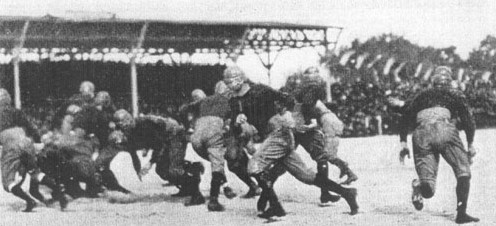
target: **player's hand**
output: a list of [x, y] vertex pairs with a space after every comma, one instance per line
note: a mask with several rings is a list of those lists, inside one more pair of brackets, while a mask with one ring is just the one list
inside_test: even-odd
[[405, 164], [404, 162], [405, 156], [407, 156], [409, 160], [411, 158], [410, 151], [407, 146], [406, 142], [402, 142], [401, 144], [402, 148], [399, 154], [399, 159], [400, 163], [404, 165]]
[[149, 173], [149, 169], [150, 170], [152, 166], [150, 162], [147, 163], [147, 164], [142, 167], [138, 175], [139, 175], [140, 179], [141, 178]]
[[306, 132], [310, 130], [311, 129], [310, 126], [306, 125], [303, 125], [298, 127], [299, 132]]
[[36, 143], [32, 144], [34, 145], [36, 151], [38, 152], [42, 150], [44, 148], [45, 144], [43, 143]]
[[109, 122], [109, 125], [108, 125], [111, 130], [115, 130], [117, 126], [114, 122]]
[[240, 124], [246, 123], [247, 121], [247, 116], [244, 114], [238, 114], [238, 117], [237, 115], [235, 123], [239, 125]]
[[404, 106], [405, 102], [395, 97], [388, 97], [387, 101], [390, 106], [399, 107], [400, 107]]
[[144, 168], [142, 169], [141, 169], [139, 174], [143, 177], [144, 176], [148, 174], [149, 170], [150, 169]]
[[470, 164], [474, 163], [473, 162], [473, 156], [474, 158], [477, 153], [477, 151], [475, 147], [471, 145], [469, 145], [468, 148], [468, 155]]
[[405, 161], [405, 156], [407, 156], [409, 160], [411, 158], [410, 151], [408, 148], [404, 148], [400, 151], [399, 156], [399, 160], [402, 165], [403, 165], [405, 164], [404, 159]]

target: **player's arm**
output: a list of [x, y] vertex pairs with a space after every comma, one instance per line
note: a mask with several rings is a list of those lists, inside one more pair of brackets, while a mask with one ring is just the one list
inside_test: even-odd
[[18, 110], [16, 110], [15, 116], [16, 124], [23, 128], [24, 128], [25, 131], [27, 135], [33, 139], [35, 143], [40, 143], [41, 141], [40, 136], [37, 129], [36, 128], [33, 123], [30, 122], [27, 117], [22, 111]]
[[471, 146], [473, 142], [475, 133], [475, 121], [473, 116], [471, 112], [467, 101], [465, 97], [461, 94], [458, 94], [456, 100], [456, 105], [457, 103], [456, 109], [458, 110], [458, 114], [459, 116], [462, 129], [465, 131], [466, 135], [467, 143]]
[[405, 100], [403, 100], [397, 97], [388, 97], [387, 99], [387, 103], [389, 107], [392, 111], [397, 113], [404, 114], [407, 110], [408, 107], [412, 105], [412, 103], [417, 96], [413, 96], [415, 97]]
[[310, 121], [310, 123], [303, 126], [305, 128], [303, 129], [310, 130], [317, 128], [318, 126], [317, 120], [314, 118], [313, 117]]
[[128, 141], [126, 145], [125, 146], [125, 151], [129, 153], [130, 154], [133, 166], [134, 169], [137, 174], [140, 181], [141, 181], [141, 177], [140, 173], [141, 169], [141, 163], [139, 158], [137, 154], [138, 146], [136, 146], [136, 141], [134, 140], [134, 136], [128, 136]]
[[460, 117], [461, 128], [465, 131], [466, 135], [468, 150], [467, 149], [471, 162], [472, 156], [473, 158], [476, 154], [476, 150], [473, 144], [475, 133], [475, 127], [476, 129], [474, 117], [471, 112], [467, 101], [464, 95], [460, 93], [461, 94], [457, 94], [455, 99], [456, 101], [456, 110], [457, 108], [459, 119]]
[[274, 101], [279, 101], [279, 102], [284, 104], [287, 110], [291, 111], [294, 108], [295, 102], [294, 98], [286, 93], [275, 90], [271, 88], [270, 88], [266, 91], [268, 91], [269, 95], [273, 97]]
[[197, 101], [181, 106], [179, 110], [180, 110], [180, 114], [184, 114], [191, 113], [197, 114], [199, 112], [199, 108], [202, 101]]
[[152, 155], [149, 161], [140, 169], [140, 173], [139, 174], [141, 177], [147, 174], [148, 174], [149, 170], [152, 168], [153, 164], [157, 163], [161, 158], [162, 155], [165, 154], [165, 148], [163, 147], [161, 148], [152, 148]]
[[411, 100], [403, 103], [406, 104], [397, 110], [402, 113], [399, 124], [399, 133], [401, 149], [399, 155], [399, 159], [402, 164], [404, 164], [404, 158], [407, 156], [409, 159], [411, 156], [408, 147], [407, 143], [407, 139], [410, 127], [410, 123], [414, 120], [417, 112], [419, 111], [422, 97], [420, 96]]
[[[241, 134], [242, 130], [240, 124], [242, 123], [243, 119], [243, 111], [242, 102], [239, 100], [235, 98], [231, 98], [229, 101], [229, 107], [230, 109], [229, 114], [230, 118], [226, 121], [230, 122], [230, 129], [233, 133], [233, 134], [237, 135]], [[244, 120], [246, 121], [246, 116], [244, 116]]]
[[401, 149], [399, 155], [399, 157], [400, 163], [404, 164], [404, 159], [407, 155], [409, 159], [411, 157], [409, 148], [408, 150], [407, 139], [409, 128], [410, 118], [408, 114], [404, 114], [406, 115], [402, 115], [400, 121], [399, 125], [400, 131], [399, 129], [400, 143]]
[[387, 103], [390, 109], [394, 112], [400, 113], [404, 109], [402, 109], [406, 104], [406, 102], [396, 97], [388, 97], [387, 99]]

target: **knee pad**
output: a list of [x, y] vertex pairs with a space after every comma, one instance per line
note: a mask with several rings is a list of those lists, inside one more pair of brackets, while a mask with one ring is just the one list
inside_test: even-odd
[[429, 183], [425, 182], [422, 182], [420, 186], [421, 194], [422, 192], [422, 197], [426, 198], [426, 199], [430, 198], [434, 196], [435, 190], [434, 186]]

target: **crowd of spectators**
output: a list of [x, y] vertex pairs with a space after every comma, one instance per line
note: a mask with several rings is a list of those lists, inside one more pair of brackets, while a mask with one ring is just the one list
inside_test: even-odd
[[[58, 106], [71, 95], [77, 92], [77, 87], [82, 80], [94, 81], [98, 91], [103, 90], [109, 91], [117, 108], [131, 109], [129, 87], [130, 81], [128, 73], [128, 64], [110, 63], [105, 64], [82, 62], [67, 62], [54, 65], [32, 64], [22, 68], [23, 75], [31, 79], [22, 86], [23, 109], [38, 127], [42, 133], [49, 130], [52, 118]], [[392, 95], [397, 96], [405, 100], [413, 96], [420, 90], [429, 87], [429, 81], [419, 77], [397, 81], [391, 79], [378, 80], [366, 75], [356, 73], [351, 75], [341, 76], [332, 84], [331, 89], [332, 102], [327, 104], [345, 124], [344, 137], [370, 136], [381, 134], [396, 134], [398, 130], [397, 125], [400, 116], [389, 110], [386, 104], [387, 96]], [[214, 85], [222, 76], [223, 66], [202, 66], [174, 67], [166, 65], [146, 65], [138, 68], [140, 97], [139, 102], [140, 113], [147, 114], [167, 115], [177, 117], [180, 106], [190, 101], [190, 94], [192, 90], [198, 88], [202, 89], [208, 94], [212, 94]], [[464, 92], [475, 115], [478, 128], [496, 126], [496, 87], [492, 81], [486, 81], [479, 79], [460, 81], [454, 80], [454, 85]], [[55, 65], [58, 69], [50, 69]], [[40, 81], [45, 78], [45, 82]]]
[[[335, 83], [331, 86], [332, 100], [330, 107], [336, 112], [338, 116], [346, 125], [344, 133], [346, 137], [368, 136], [380, 134], [397, 134], [399, 128], [397, 127], [400, 116], [388, 109], [386, 102], [387, 97], [391, 95], [407, 100], [414, 97], [418, 91], [429, 87], [429, 81], [421, 78], [390, 82], [380, 82], [364, 81], [360, 79], [356, 79], [353, 81], [339, 82]], [[462, 81], [454, 80], [452, 85], [463, 92], [467, 96], [468, 102], [476, 119], [476, 123], [478, 128], [492, 127], [496, 126], [496, 87], [492, 81], [485, 81], [481, 79], [473, 79]]]
[[[92, 81], [96, 87], [96, 91], [108, 91], [111, 95], [116, 108], [131, 111], [130, 72], [129, 65], [124, 63], [83, 61], [69, 61], [67, 62], [24, 62], [21, 66], [21, 89], [22, 109], [38, 127], [42, 133], [48, 131], [54, 114], [58, 107], [71, 96], [78, 92], [79, 84], [83, 81]], [[179, 107], [189, 101], [191, 91], [197, 88], [204, 90], [207, 94], [212, 94], [215, 84], [221, 77], [225, 66], [173, 65], [155, 64], [157, 65], [138, 65], [138, 84], [139, 98], [138, 102], [140, 113], [177, 116]], [[1, 76], [14, 74], [12, 65], [0, 65], [0, 85], [5, 88], [12, 94], [14, 93], [12, 76]]]

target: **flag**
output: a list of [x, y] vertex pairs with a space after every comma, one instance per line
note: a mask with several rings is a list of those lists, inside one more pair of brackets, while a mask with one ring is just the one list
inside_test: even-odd
[[376, 69], [372, 69], [373, 70], [372, 73], [372, 75], [375, 83], [376, 81], [376, 83], [380, 82], [380, 79], [378, 75], [378, 71]]
[[367, 52], [362, 54], [357, 57], [355, 67], [357, 70], [360, 69], [365, 60], [367, 59], [370, 54]]
[[343, 54], [339, 62], [342, 66], [345, 66], [348, 62], [349, 58], [354, 54], [355, 54], [356, 51], [352, 50], [350, 51], [348, 51]]
[[377, 63], [381, 58], [382, 60], [382, 55], [377, 55], [374, 60], [367, 65], [367, 69], [368, 67], [369, 69], [373, 67], [375, 63]]
[[416, 78], [420, 75], [423, 65], [421, 62], [417, 67], [415, 72], [414, 77]]
[[490, 77], [492, 74], [490, 71], [485, 71], [482, 75], [481, 77], [483, 81], [488, 82]]
[[384, 67], [383, 71], [383, 75], [388, 75], [390, 71], [392, 66], [395, 62], [395, 61], [394, 57], [392, 57], [388, 59]]
[[429, 78], [434, 69], [433, 67], [429, 67], [429, 68], [425, 73], [423, 77], [423, 78], [425, 81], [429, 80]]
[[401, 77], [400, 79], [399, 74], [403, 68], [406, 64], [408, 62], [404, 61], [406, 62], [403, 62], [395, 69], [393, 73], [394, 73], [394, 78], [396, 82], [401, 82]]
[[464, 69], [462, 68], [461, 67], [458, 71], [457, 79], [458, 81], [462, 81], [464, 72]]

